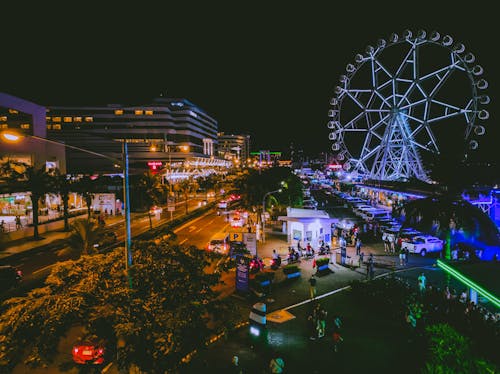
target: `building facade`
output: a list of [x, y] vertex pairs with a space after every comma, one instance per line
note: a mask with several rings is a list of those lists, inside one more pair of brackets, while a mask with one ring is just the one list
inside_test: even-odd
[[[128, 145], [128, 156], [131, 173], [141, 173], [149, 169], [157, 171], [161, 170], [184, 169], [192, 167], [227, 167], [228, 163], [218, 159], [215, 153], [218, 126], [217, 121], [200, 108], [186, 99], [166, 98], [155, 98], [151, 104], [137, 105], [130, 105], [111, 104], [104, 106], [81, 107], [53, 106], [47, 109], [47, 133], [49, 138], [105, 155], [118, 160], [122, 160], [122, 146], [124, 139]], [[106, 158], [94, 156], [68, 148], [68, 173], [119, 173], [120, 169]]]
[[218, 141], [217, 152], [220, 158], [234, 161], [235, 166], [236, 165], [242, 166], [246, 165], [250, 157], [250, 135], [244, 135], [226, 134], [223, 132], [218, 133]]

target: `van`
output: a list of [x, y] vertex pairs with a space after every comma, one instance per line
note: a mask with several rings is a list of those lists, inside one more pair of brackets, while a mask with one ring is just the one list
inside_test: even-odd
[[370, 221], [382, 219], [386, 219], [391, 217], [391, 215], [390, 213], [385, 211], [378, 212], [372, 211], [374, 212], [368, 212], [366, 215], [366, 220]]
[[[376, 213], [382, 213], [386, 212], [385, 210], [374, 208], [370, 208], [372, 209], [366, 209], [362, 210], [361, 215], [361, 216], [364, 220], [368, 220], [368, 216], [373, 217], [373, 214]], [[370, 220], [373, 219], [372, 217]]]

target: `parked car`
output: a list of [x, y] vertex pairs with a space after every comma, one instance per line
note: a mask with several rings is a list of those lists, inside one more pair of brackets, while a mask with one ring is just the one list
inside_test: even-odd
[[226, 239], [211, 239], [208, 245], [208, 250], [224, 254], [227, 254], [229, 247], [229, 246]]
[[0, 290], [4, 291], [16, 286], [21, 282], [22, 278], [22, 271], [17, 268], [13, 266], [9, 265], [0, 266]]
[[430, 236], [416, 236], [410, 241], [406, 241], [401, 243], [401, 249], [407, 249], [409, 253], [417, 253], [425, 257], [428, 252], [438, 252], [442, 251], [444, 245], [444, 241], [436, 237]]
[[73, 346], [72, 353], [73, 361], [78, 364], [83, 365], [102, 365], [105, 361], [105, 341], [97, 338], [93, 336], [89, 336], [84, 338], [77, 342]]

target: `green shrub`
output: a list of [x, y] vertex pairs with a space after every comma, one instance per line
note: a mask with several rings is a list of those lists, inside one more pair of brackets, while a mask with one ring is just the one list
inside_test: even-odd
[[283, 271], [285, 275], [293, 273], [300, 272], [300, 268], [296, 265], [292, 264], [291, 265], [287, 265], [283, 267]]
[[318, 267], [329, 263], [329, 258], [327, 257], [323, 258], [320, 258], [316, 259], [316, 266]]

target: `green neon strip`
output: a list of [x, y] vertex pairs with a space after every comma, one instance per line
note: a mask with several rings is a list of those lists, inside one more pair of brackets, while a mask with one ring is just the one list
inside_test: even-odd
[[477, 291], [477, 293], [486, 298], [491, 302], [498, 308], [500, 308], [500, 300], [496, 297], [488, 292], [471, 280], [440, 260], [438, 258], [437, 262], [438, 266], [463, 283], [469, 287]]

